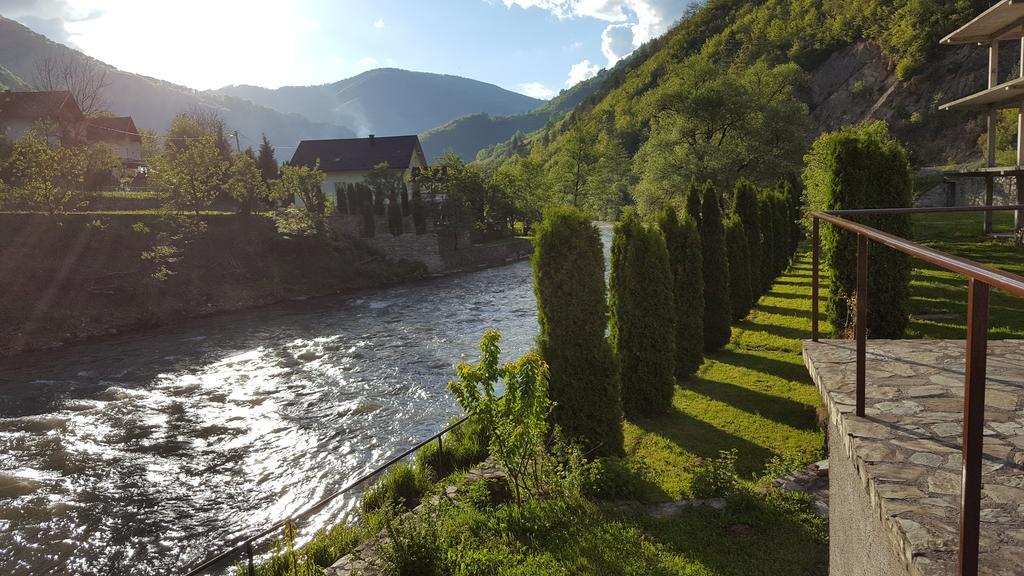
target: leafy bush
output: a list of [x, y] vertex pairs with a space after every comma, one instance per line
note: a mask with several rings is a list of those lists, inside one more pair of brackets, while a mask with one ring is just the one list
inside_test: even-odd
[[786, 197], [782, 191], [777, 189], [772, 191], [771, 195], [773, 215], [773, 226], [775, 233], [771, 241], [773, 246], [773, 253], [775, 257], [774, 277], [778, 277], [788, 268], [790, 260], [794, 252], [791, 248], [792, 230], [794, 222], [790, 215], [790, 211]]
[[550, 398], [554, 402], [553, 420], [571, 440], [579, 441], [587, 451], [602, 455], [618, 455], [623, 453], [622, 409], [619, 391], [618, 370], [612, 350], [605, 334], [608, 322], [603, 253], [598, 230], [575, 209], [559, 208], [548, 212], [536, 231], [532, 260], [540, 330], [537, 342], [538, 351], [550, 369]]
[[705, 464], [694, 472], [691, 483], [691, 489], [694, 497], [701, 498], [724, 497], [737, 491], [743, 483], [736, 470], [736, 462], [738, 458], [738, 453], [736, 449], [726, 451], [720, 451], [718, 457], [705, 462]]
[[670, 407], [674, 388], [675, 358], [675, 304], [672, 273], [665, 241], [659, 231], [642, 224], [635, 212], [629, 211], [615, 228], [611, 253], [610, 289], [611, 293], [610, 339], [616, 352], [621, 372], [621, 392], [624, 411], [627, 416], [649, 416], [666, 410]]
[[667, 208], [658, 222], [668, 248], [672, 271], [674, 305], [676, 318], [675, 327], [675, 373], [678, 379], [684, 378], [696, 372], [702, 362], [704, 290], [701, 243], [696, 223], [688, 216], [681, 222], [675, 210]]
[[362, 508], [364, 512], [368, 512], [380, 509], [385, 506], [393, 506], [409, 509], [414, 508], [431, 485], [432, 479], [428, 468], [401, 462], [391, 467], [384, 475], [382, 479], [365, 493], [362, 500]]
[[[538, 467], [543, 460], [550, 404], [548, 397], [548, 368], [536, 353], [527, 354], [517, 361], [498, 365], [500, 333], [492, 330], [486, 333], [480, 342], [481, 360], [476, 366], [461, 362], [457, 368], [457, 379], [447, 385], [463, 409], [490, 431], [489, 453], [505, 472], [518, 505], [522, 505], [523, 497], [533, 493], [538, 487]], [[504, 394], [500, 397], [495, 394], [495, 386], [503, 381]]]
[[[911, 173], [907, 152], [901, 144], [889, 136], [886, 123], [879, 122], [846, 128], [838, 132], [824, 134], [816, 140], [806, 158], [806, 168], [803, 175], [811, 209], [816, 210], [907, 207], [912, 203]], [[877, 244], [870, 244], [868, 284], [868, 332], [874, 338], [900, 338], [909, 323], [911, 261], [908, 256]], [[826, 224], [821, 227], [822, 263], [828, 277], [829, 291], [825, 310], [838, 336], [852, 330], [851, 305], [856, 296], [856, 235]], [[910, 237], [912, 223], [907, 215], [883, 215], [857, 218], [864, 224], [904, 238]]]
[[[391, 576], [440, 576], [452, 573], [447, 559], [438, 524], [434, 518], [398, 517], [394, 509], [385, 510], [383, 517], [384, 530], [388, 538], [377, 548], [380, 558], [384, 564], [385, 573]], [[439, 513], [432, 510], [429, 515]]]
[[586, 466], [584, 483], [582, 489], [582, 494], [588, 497], [607, 500], [620, 499], [636, 499], [644, 492], [644, 486], [648, 481], [649, 470], [645, 468], [632, 468], [630, 460], [614, 457], [604, 457], [591, 462]]
[[731, 334], [731, 310], [729, 286], [729, 270], [725, 240], [725, 234], [718, 194], [713, 184], [709, 182], [704, 187], [702, 205], [702, 220], [701, 231], [703, 255], [704, 289], [704, 350], [711, 352], [724, 347], [729, 341]]
[[725, 229], [729, 269], [729, 282], [731, 309], [733, 320], [739, 320], [743, 318], [749, 313], [752, 303], [751, 278], [747, 237], [742, 220], [734, 213], [725, 223]]
[[[268, 556], [254, 567], [256, 576], [314, 576], [323, 573], [323, 569], [328, 567], [350, 552], [366, 538], [365, 530], [358, 525], [351, 525], [342, 523], [326, 530], [319, 530], [308, 544], [299, 548], [296, 544], [298, 534], [295, 525], [287, 524], [283, 527], [281, 539], [275, 541]], [[235, 576], [245, 576], [249, 574], [247, 565], [239, 562], [234, 569]]]
[[757, 300], [762, 293], [761, 269], [763, 238], [768, 238], [762, 234], [761, 217], [757, 189], [754, 184], [744, 178], [737, 182], [734, 190], [733, 207], [733, 212], [740, 220], [746, 235], [749, 278], [751, 297], [749, 303], [743, 307], [748, 310]]
[[692, 219], [699, 229], [702, 213], [701, 198], [702, 192], [695, 179], [691, 179], [685, 197], [685, 209], [686, 215]]

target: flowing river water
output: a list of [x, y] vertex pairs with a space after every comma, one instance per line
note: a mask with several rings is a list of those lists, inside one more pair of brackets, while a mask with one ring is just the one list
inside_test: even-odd
[[[537, 329], [530, 262], [525, 262], [394, 287], [355, 296], [322, 298], [190, 321], [178, 326], [0, 360], [0, 574], [176, 574], [220, 548], [220, 542], [238, 538], [308, 505], [439, 430], [460, 411], [445, 388], [456, 362], [478, 358], [477, 342], [487, 328], [500, 329], [504, 356], [518, 356], [532, 348]], [[354, 498], [340, 499], [320, 517], [340, 518], [354, 506]], [[602, 226], [602, 238], [608, 247], [611, 228]]]

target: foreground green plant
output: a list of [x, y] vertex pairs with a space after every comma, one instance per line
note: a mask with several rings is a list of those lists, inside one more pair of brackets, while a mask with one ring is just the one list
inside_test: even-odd
[[[524, 496], [533, 493], [538, 486], [540, 460], [544, 453], [544, 444], [548, 429], [547, 419], [551, 405], [547, 395], [548, 366], [534, 353], [527, 354], [517, 361], [498, 365], [500, 333], [494, 330], [486, 332], [480, 344], [481, 360], [476, 366], [461, 362], [457, 368], [457, 378], [449, 383], [449, 388], [463, 409], [490, 431], [489, 453], [505, 471], [518, 505], [522, 504]], [[500, 397], [494, 392], [498, 381], [503, 382], [504, 394]]]

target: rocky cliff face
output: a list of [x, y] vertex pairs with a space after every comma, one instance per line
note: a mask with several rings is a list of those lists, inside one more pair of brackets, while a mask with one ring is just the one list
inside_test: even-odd
[[[860, 41], [837, 51], [811, 72], [810, 103], [812, 121], [818, 133], [835, 130], [847, 124], [872, 119], [881, 119], [888, 122], [895, 136], [909, 145], [915, 163], [921, 165], [940, 165], [977, 161], [981, 157], [976, 143], [985, 126], [982, 114], [938, 111], [938, 106], [984, 88], [987, 53], [983, 47], [941, 47], [936, 49], [935, 56], [917, 75], [905, 82], [897, 78], [892, 64], [882, 54], [877, 45], [866, 41]], [[1002, 55], [1001, 81], [1016, 75], [1017, 51], [1008, 48]]]

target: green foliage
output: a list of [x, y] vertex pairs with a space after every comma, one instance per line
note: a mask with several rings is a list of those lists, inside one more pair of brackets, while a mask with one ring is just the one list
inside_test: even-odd
[[[747, 249], [747, 254], [750, 300], [741, 310], [748, 311], [763, 292], [762, 273], [762, 259], [763, 239], [762, 229], [757, 187], [747, 179], [741, 179], [736, 183], [733, 201], [733, 212], [739, 219], [746, 235]], [[738, 317], [746, 316], [745, 312]]]
[[319, 219], [326, 215], [328, 206], [326, 197], [322, 189], [324, 174], [319, 168], [319, 161], [315, 167], [283, 165], [280, 170], [280, 177], [276, 180], [269, 182], [273, 197], [281, 201], [288, 202], [294, 200], [302, 203], [302, 208], [311, 215]]
[[[803, 175], [811, 210], [907, 207], [912, 203], [912, 186], [907, 152], [900, 143], [890, 137], [885, 123], [880, 121], [870, 124], [850, 127], [820, 136], [806, 157], [807, 166]], [[869, 251], [868, 298], [868, 334], [875, 338], [900, 338], [909, 322], [911, 262], [909, 256], [873, 243]], [[829, 290], [825, 311], [837, 334], [847, 334], [852, 328], [852, 304], [856, 296], [856, 239], [854, 234], [825, 224], [821, 230], [822, 262], [827, 275]], [[909, 216], [886, 215], [858, 218], [859, 222], [908, 239], [911, 232]]]
[[729, 267], [725, 239], [725, 233], [718, 192], [710, 182], [704, 185], [702, 204], [701, 242], [703, 251], [704, 295], [705, 302], [703, 319], [704, 331], [704, 351], [712, 352], [721, 348], [728, 343], [730, 336], [731, 307], [729, 285]]
[[433, 479], [428, 468], [401, 462], [390, 467], [380, 481], [367, 490], [362, 499], [362, 510], [366, 513], [388, 506], [398, 507], [409, 510], [415, 507], [432, 483]]
[[[398, 207], [401, 192], [404, 185], [402, 172], [391, 169], [386, 161], [375, 166], [368, 173], [365, 180], [373, 195], [375, 211], [379, 215], [385, 214], [387, 207], [393, 204]], [[389, 221], [389, 226], [393, 225]]]
[[664, 237], [671, 264], [675, 317], [675, 376], [682, 379], [696, 372], [702, 362], [703, 342], [704, 337], [703, 326], [704, 300], [703, 261], [700, 236], [695, 222], [688, 216], [680, 222], [676, 210], [666, 209], [659, 220], [659, 226]]
[[585, 478], [582, 493], [589, 497], [604, 500], [637, 499], [643, 494], [649, 481], [647, 477], [650, 472], [640, 463], [617, 457], [605, 457], [596, 460], [588, 464], [585, 471]]
[[31, 209], [45, 212], [52, 217], [77, 207], [81, 202], [86, 166], [85, 154], [81, 148], [61, 146], [52, 146], [34, 129], [28, 132], [15, 142], [4, 171], [8, 174], [6, 203], [22, 204]]
[[710, 58], [694, 55], [671, 68], [669, 75], [656, 89], [644, 97], [643, 114], [652, 119], [650, 136], [637, 153], [636, 169], [641, 178], [634, 193], [639, 208], [645, 213], [654, 214], [666, 205], [673, 204], [691, 177], [730, 187], [740, 173], [762, 181], [772, 180], [797, 169], [805, 146], [805, 134], [808, 124], [806, 107], [795, 98], [795, 91], [806, 81], [799, 67], [791, 64], [774, 67], [761, 63], [736, 71], [724, 69]]
[[[538, 489], [538, 461], [543, 459], [550, 407], [547, 366], [537, 353], [527, 354], [517, 361], [498, 365], [500, 334], [494, 330], [486, 332], [480, 343], [481, 359], [478, 365], [460, 363], [457, 368], [457, 378], [447, 385], [463, 409], [489, 431], [489, 453], [505, 472], [517, 503], [521, 508], [524, 496], [536, 493]], [[503, 383], [503, 396], [495, 395], [495, 387], [499, 382]]]
[[441, 544], [441, 531], [435, 519], [414, 517], [396, 518], [394, 513], [385, 513], [383, 520], [387, 540], [378, 547], [380, 558], [383, 562], [385, 571], [390, 576], [444, 576], [451, 573], [448, 558]]
[[738, 457], [738, 451], [733, 449], [726, 451], [721, 451], [718, 457], [707, 461], [694, 474], [692, 482], [692, 490], [695, 497], [702, 498], [723, 497], [732, 494], [738, 490], [742, 483], [736, 469], [736, 464]]
[[[310, 542], [303, 546], [296, 546], [297, 531], [294, 525], [288, 524], [282, 530], [282, 537], [275, 542], [267, 558], [255, 565], [255, 576], [319, 576], [325, 569], [350, 552], [365, 539], [365, 530], [359, 526], [342, 523], [329, 528], [317, 531]], [[234, 576], [249, 576], [247, 564], [240, 563], [235, 566]]]
[[240, 213], [249, 214], [259, 207], [260, 202], [265, 201], [269, 195], [269, 191], [255, 159], [248, 154], [242, 153], [232, 154], [231, 161], [228, 171], [228, 180], [224, 187], [226, 192], [238, 203]]
[[491, 185], [500, 189], [511, 202], [515, 218], [525, 224], [527, 231], [533, 225], [541, 220], [544, 208], [553, 201], [550, 192], [544, 184], [544, 176], [543, 165], [534, 159], [519, 156], [515, 156], [496, 170], [491, 179]]
[[727, 257], [729, 264], [729, 283], [732, 320], [739, 320], [745, 317], [749, 312], [753, 304], [750, 261], [746, 233], [743, 222], [735, 212], [725, 223], [725, 231], [727, 250]]
[[115, 187], [119, 185], [118, 177], [122, 164], [113, 147], [104, 143], [94, 143], [84, 147], [84, 174], [83, 191], [94, 192], [106, 187]]
[[658, 229], [643, 225], [634, 211], [629, 211], [615, 228], [611, 252], [611, 271], [609, 285], [611, 294], [610, 337], [621, 371], [621, 395], [625, 414], [631, 418], [663, 412], [670, 406], [674, 387], [676, 315], [672, 269], [664, 238]]
[[205, 134], [195, 139], [170, 145], [170, 140], [161, 155], [150, 160], [150, 179], [161, 194], [165, 204], [177, 210], [193, 212], [195, 215], [207, 208], [220, 192], [222, 182], [228, 167], [228, 162], [223, 159], [213, 137]]
[[538, 351], [549, 367], [551, 376], [550, 395], [554, 403], [553, 420], [571, 440], [581, 442], [587, 451], [603, 455], [618, 455], [622, 453], [622, 410], [619, 389], [618, 370], [612, 349], [605, 335], [608, 322], [603, 253], [597, 228], [577, 211], [569, 208], [551, 209], [536, 230], [532, 260], [540, 330], [537, 342]]

